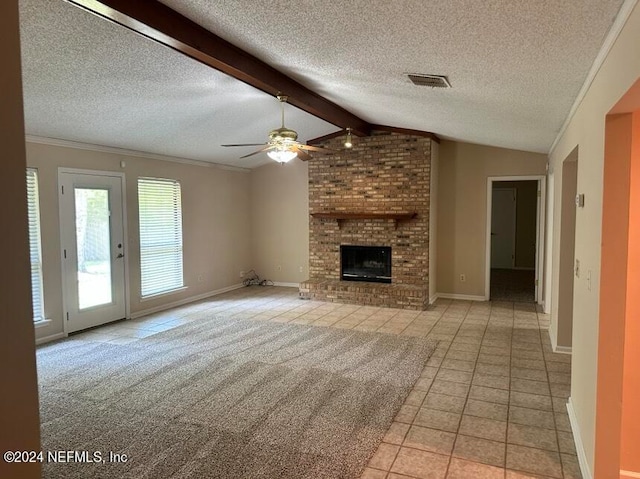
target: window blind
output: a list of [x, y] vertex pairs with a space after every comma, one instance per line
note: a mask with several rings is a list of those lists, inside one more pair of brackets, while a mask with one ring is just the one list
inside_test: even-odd
[[29, 245], [31, 269], [31, 284], [32, 298], [33, 318], [34, 322], [40, 321], [44, 320], [43, 293], [42, 272], [40, 219], [39, 202], [38, 179], [37, 170], [33, 168], [28, 168], [26, 172], [27, 190], [28, 216]]
[[141, 285], [141, 296], [146, 297], [174, 290], [183, 287], [183, 251], [182, 230], [181, 187], [178, 181], [168, 179], [148, 178], [138, 178], [138, 187], [139, 219], [140, 231]]

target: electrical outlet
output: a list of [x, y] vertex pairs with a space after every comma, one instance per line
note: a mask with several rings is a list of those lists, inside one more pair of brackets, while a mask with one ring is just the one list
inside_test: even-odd
[[197, 279], [198, 282], [200, 283], [204, 282], [204, 277], [203, 275], [199, 275]]
[[464, 274], [460, 274], [460, 282], [466, 282], [466, 275]]
[[239, 275], [241, 279], [242, 278], [245, 276], [245, 272], [244, 271], [240, 271]]
[[303, 273], [304, 269], [303, 270], [303, 266], [300, 266], [299, 268], [299, 272], [302, 273]]

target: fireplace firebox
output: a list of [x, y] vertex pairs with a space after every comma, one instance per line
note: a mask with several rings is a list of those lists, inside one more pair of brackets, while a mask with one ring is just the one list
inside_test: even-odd
[[370, 246], [340, 245], [341, 267], [341, 280], [350, 281], [361, 281], [372, 282], [391, 283], [391, 247], [381, 246]]

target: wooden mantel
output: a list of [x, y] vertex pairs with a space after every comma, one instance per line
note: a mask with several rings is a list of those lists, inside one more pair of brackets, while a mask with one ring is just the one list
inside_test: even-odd
[[380, 219], [387, 220], [393, 220], [395, 229], [398, 227], [398, 222], [411, 220], [417, 216], [417, 212], [393, 213], [359, 213], [337, 212], [322, 212], [318, 213], [310, 213], [314, 218], [325, 219], [336, 219], [340, 229], [344, 220]]

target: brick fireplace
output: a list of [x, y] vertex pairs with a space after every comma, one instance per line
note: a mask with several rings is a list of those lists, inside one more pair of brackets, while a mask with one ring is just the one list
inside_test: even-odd
[[[429, 302], [429, 222], [431, 145], [433, 134], [410, 133], [376, 130], [368, 137], [356, 138], [352, 150], [342, 147], [343, 136], [327, 140], [320, 144], [337, 151], [332, 155], [318, 156], [309, 162], [309, 197], [310, 219], [309, 261], [310, 279], [300, 284], [300, 297], [328, 301], [413, 309], [426, 309]], [[391, 282], [341, 281], [340, 245], [391, 247]]]

